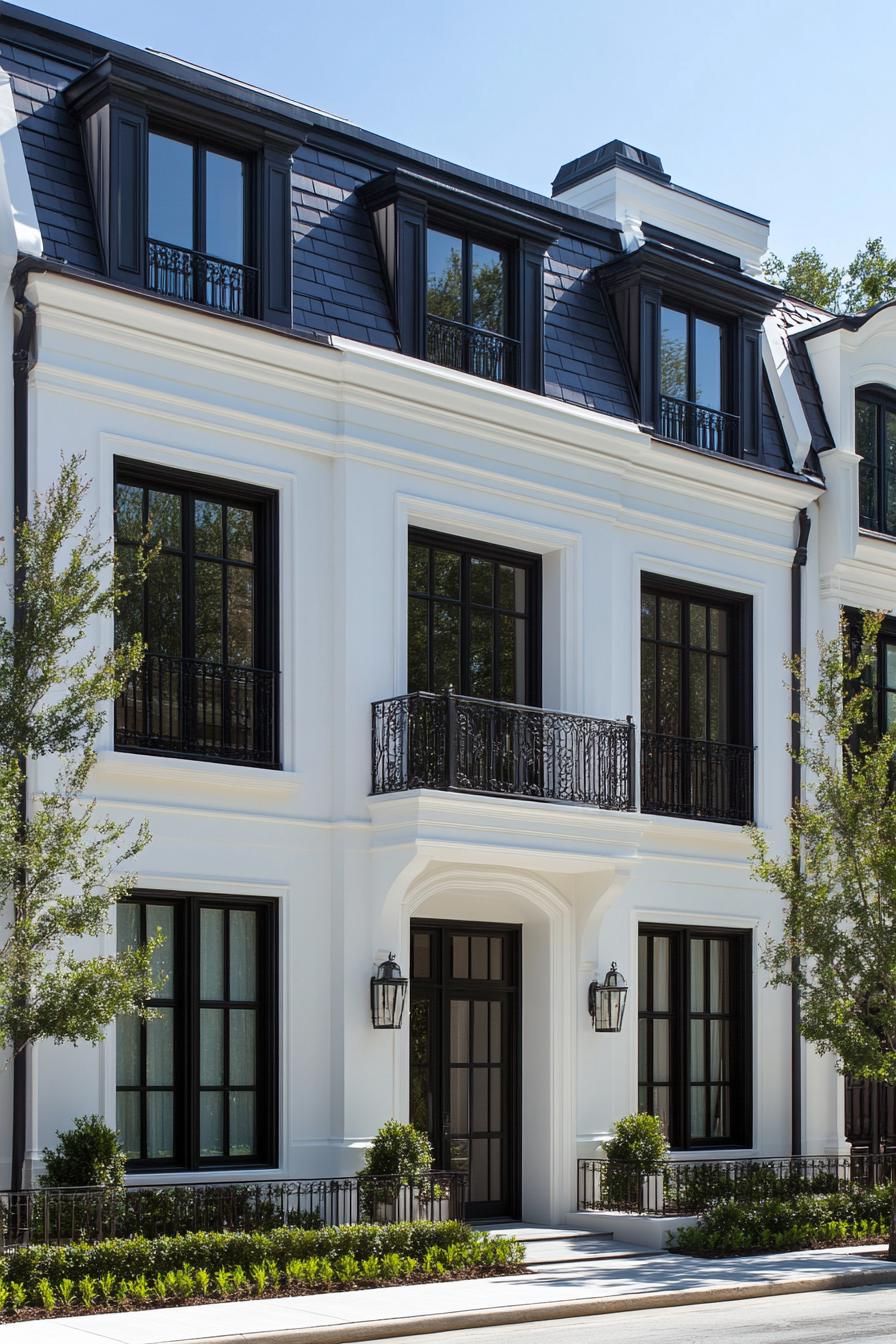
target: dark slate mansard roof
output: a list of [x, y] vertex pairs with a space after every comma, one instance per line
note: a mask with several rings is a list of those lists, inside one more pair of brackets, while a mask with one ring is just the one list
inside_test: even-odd
[[[278, 114], [295, 115], [297, 148], [292, 177], [293, 255], [293, 327], [297, 332], [322, 333], [394, 350], [399, 348], [390, 302], [368, 212], [356, 194], [359, 187], [397, 164], [421, 167], [469, 195], [496, 198], [525, 207], [557, 227], [558, 240], [546, 250], [544, 274], [545, 318], [544, 370], [546, 395], [568, 403], [629, 419], [637, 419], [635, 399], [614, 322], [591, 272], [621, 254], [619, 226], [564, 204], [409, 149], [301, 105], [151, 53], [147, 53], [6, 4], [0, 14], [0, 63], [9, 73], [46, 256], [101, 276], [103, 269], [79, 130], [61, 95], [69, 83], [111, 51], [175, 71], [184, 81], [221, 91], [224, 96], [251, 98], [258, 105], [276, 101]], [[762, 461], [767, 466], [786, 471], [793, 470], [768, 385], [764, 381]]]

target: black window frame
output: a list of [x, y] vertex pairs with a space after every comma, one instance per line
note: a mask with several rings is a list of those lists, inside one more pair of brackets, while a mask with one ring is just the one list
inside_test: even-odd
[[[662, 292], [659, 300], [658, 320], [656, 386], [659, 405], [658, 431], [675, 442], [732, 457], [742, 456], [736, 360], [737, 338], [736, 320], [724, 313], [697, 304], [676, 293]], [[665, 309], [685, 316], [687, 327], [687, 396], [682, 399], [662, 391], [662, 316]], [[696, 325], [700, 320], [720, 329], [720, 407], [712, 407], [696, 400]], [[663, 402], [672, 402], [678, 409], [672, 418], [664, 414]], [[674, 432], [680, 425], [682, 433]], [[717, 423], [710, 417], [719, 417]]]
[[428, 235], [430, 230], [459, 238], [462, 244], [461, 268], [462, 286], [462, 324], [473, 328], [472, 315], [472, 248], [477, 244], [501, 253], [504, 261], [504, 300], [505, 322], [503, 331], [485, 327], [476, 329], [512, 339], [518, 339], [518, 318], [511, 280], [512, 272], [517, 260], [518, 241], [449, 216], [429, 213], [427, 217], [424, 268], [424, 293], [428, 317], [428, 285], [429, 263]]
[[[257, 268], [256, 242], [253, 225], [254, 213], [253, 205], [256, 197], [256, 167], [251, 156], [239, 148], [220, 141], [190, 133], [184, 126], [150, 119], [147, 132], [149, 140], [155, 134], [192, 147], [193, 154], [193, 231], [194, 245], [192, 251], [208, 255], [205, 224], [206, 186], [206, 157], [209, 152], [240, 161], [245, 171], [243, 198], [243, 261], [238, 263], [231, 258], [214, 258], [231, 264], [251, 268]], [[146, 236], [150, 239], [149, 222], [152, 205], [150, 194], [148, 148], [147, 153]], [[182, 246], [164, 238], [156, 241], [178, 248]]]
[[[660, 309], [660, 339], [659, 354], [662, 361], [662, 311], [668, 310], [677, 312], [685, 316], [687, 323], [687, 401], [711, 411], [719, 411], [725, 414], [736, 414], [733, 395], [733, 322], [725, 315], [689, 302], [672, 294], [663, 294]], [[696, 401], [696, 324], [698, 320], [714, 325], [720, 329], [720, 361], [721, 405], [716, 408]], [[662, 363], [658, 380], [661, 396], [670, 395], [663, 392], [661, 379]]]
[[[870, 384], [856, 389], [854, 403], [854, 414], [856, 449], [859, 461], [858, 523], [860, 530], [887, 537], [896, 537], [896, 517], [892, 527], [887, 526], [887, 496], [890, 483], [896, 488], [896, 463], [888, 471], [886, 447], [886, 421], [888, 412], [896, 417], [896, 389], [879, 384]], [[858, 421], [859, 403], [874, 407], [876, 414], [875, 446], [873, 463], [874, 481], [874, 506], [872, 515], [862, 513], [862, 478], [868, 469], [867, 460], [858, 450]], [[896, 501], [892, 509], [896, 515]]]
[[[145, 489], [176, 492], [182, 495], [182, 552], [184, 556], [181, 658], [194, 658], [195, 619], [195, 579], [192, 564], [186, 563], [198, 554], [192, 546], [193, 510], [187, 504], [197, 495], [227, 504], [252, 509], [256, 520], [255, 540], [258, 558], [253, 565], [256, 574], [254, 625], [255, 649], [253, 669], [272, 674], [272, 759], [267, 761], [227, 757], [224, 763], [261, 768], [282, 769], [281, 748], [279, 652], [279, 496], [275, 490], [195, 472], [165, 468], [135, 459], [115, 457], [113, 474], [113, 501], [117, 498], [118, 484], [134, 485]], [[116, 733], [115, 751], [197, 760], [221, 759], [210, 752], [180, 750], [119, 742]], [[146, 591], [144, 586], [144, 629], [146, 618]]]
[[[506, 563], [526, 570], [527, 643], [525, 666], [527, 693], [525, 700], [499, 703], [521, 703], [533, 708], [541, 707], [542, 686], [542, 557], [538, 553], [521, 551], [475, 540], [414, 527], [408, 529], [408, 549], [415, 544], [456, 553], [461, 557], [461, 597], [455, 600], [461, 611], [461, 629], [460, 652], [461, 685], [453, 687], [456, 694], [469, 695], [465, 682], [470, 666], [471, 624], [474, 607], [470, 591], [470, 561], [479, 558], [498, 563]], [[432, 581], [429, 594], [410, 593], [409, 573], [406, 577], [408, 603], [406, 644], [410, 633], [410, 596], [425, 597], [428, 601], [428, 668], [430, 686], [432, 682], [432, 609], [435, 600], [448, 601], [432, 593]], [[497, 655], [492, 665], [497, 667]]]
[[[649, 1106], [641, 1107], [641, 1088], [652, 1089], [653, 1049], [651, 1021], [661, 1017], [669, 1021], [670, 1078], [669, 1138], [670, 1148], [679, 1152], [752, 1147], [753, 1113], [752, 934], [751, 930], [642, 922], [638, 928], [640, 963], [640, 938], [662, 937], [670, 938], [670, 992], [668, 1013], [657, 1013], [639, 999], [638, 1005], [639, 1041], [637, 1056], [638, 1110], [649, 1110]], [[691, 1012], [689, 999], [691, 946], [694, 941], [706, 939], [726, 940], [730, 946], [731, 1013], [714, 1015], [730, 1020], [731, 1134], [717, 1138], [704, 1135], [690, 1136], [690, 1095], [692, 1086], [708, 1086], [703, 1080], [692, 1084], [690, 1060], [690, 1022], [707, 1018], [708, 1014]], [[647, 956], [648, 994], [652, 993], [653, 957]], [[646, 1022], [644, 1060], [640, 1044], [641, 1024]], [[642, 1072], [644, 1062], [649, 1066]]]
[[[175, 948], [172, 963], [175, 969], [175, 993], [169, 997], [174, 1006], [174, 1157], [170, 1159], [137, 1158], [127, 1160], [127, 1172], [215, 1171], [269, 1169], [279, 1166], [279, 904], [276, 899], [137, 889], [122, 904], [146, 906], [165, 904], [174, 907]], [[200, 1065], [199, 1056], [200, 973], [199, 962], [200, 911], [204, 908], [254, 911], [260, 915], [256, 975], [258, 1017], [256, 1031], [256, 1154], [252, 1156], [201, 1158], [199, 1148]], [[146, 1023], [141, 1023], [141, 1078], [145, 1080]], [[119, 1088], [116, 1077], [116, 1091], [147, 1091], [144, 1084]], [[141, 1118], [144, 1146], [146, 1137], [145, 1101]], [[141, 913], [141, 929], [145, 934], [149, 923]], [[227, 1113], [224, 1108], [224, 1131], [226, 1147]]]

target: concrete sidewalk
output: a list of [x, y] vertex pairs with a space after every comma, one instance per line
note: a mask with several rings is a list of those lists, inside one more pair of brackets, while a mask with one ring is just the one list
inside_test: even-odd
[[857, 1251], [832, 1250], [710, 1261], [668, 1254], [619, 1256], [610, 1242], [606, 1258], [543, 1263], [528, 1275], [313, 1295], [255, 1302], [251, 1301], [7, 1324], [3, 1328], [3, 1344], [184, 1344], [236, 1344], [253, 1339], [265, 1344], [328, 1344], [465, 1328], [818, 1290], [875, 1283], [896, 1283], [896, 1264], [867, 1259], [868, 1247]]

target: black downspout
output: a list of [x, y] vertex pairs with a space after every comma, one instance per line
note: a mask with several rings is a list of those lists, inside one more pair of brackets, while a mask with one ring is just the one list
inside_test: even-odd
[[[13, 498], [15, 525], [28, 516], [29, 493], [28, 478], [28, 378], [35, 362], [36, 308], [26, 296], [29, 272], [50, 269], [38, 258], [24, 258], [15, 266], [11, 279], [15, 307], [20, 319], [14, 332], [13, 347]], [[16, 1048], [14, 1042], [10, 1187], [15, 1191], [22, 1189], [27, 1131], [28, 1054], [26, 1048]], [[16, 634], [21, 628], [24, 613], [20, 599], [23, 577], [16, 529], [14, 544], [14, 595], [13, 628]], [[23, 830], [27, 820], [27, 789], [24, 772], [18, 800], [20, 825]]]
[[[801, 1007], [798, 986], [791, 985], [791, 1148], [793, 1156], [802, 1154], [802, 1066]], [[799, 660], [802, 652], [803, 599], [803, 572], [807, 563], [807, 550], [811, 521], [806, 508], [800, 510], [798, 518], [798, 538], [791, 569], [791, 660]], [[793, 808], [800, 803], [802, 795], [802, 768], [797, 758], [801, 745], [801, 722], [800, 680], [795, 670], [791, 674], [791, 803]], [[793, 957], [791, 965], [792, 973], [799, 972], [799, 957]], [[800, 863], [800, 856], [796, 851], [793, 857], [794, 863]]]

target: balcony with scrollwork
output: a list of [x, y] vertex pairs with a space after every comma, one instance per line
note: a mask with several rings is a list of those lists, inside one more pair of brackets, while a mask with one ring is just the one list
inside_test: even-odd
[[384, 795], [416, 790], [436, 790], [584, 805], [616, 811], [634, 810], [634, 727], [631, 720], [606, 720], [466, 696], [417, 691], [372, 704], [372, 795]]
[[428, 313], [426, 323], [426, 356], [429, 361], [449, 368], [467, 372], [494, 382], [517, 385], [519, 378], [519, 341], [498, 332], [466, 324]]
[[149, 238], [147, 242], [146, 269], [146, 288], [157, 294], [232, 315], [255, 317], [257, 313], [257, 272], [255, 268]]
[[692, 446], [724, 456], [735, 457], [739, 456], [739, 417], [698, 403], [664, 395], [660, 399], [660, 413], [658, 431], [661, 437]]

